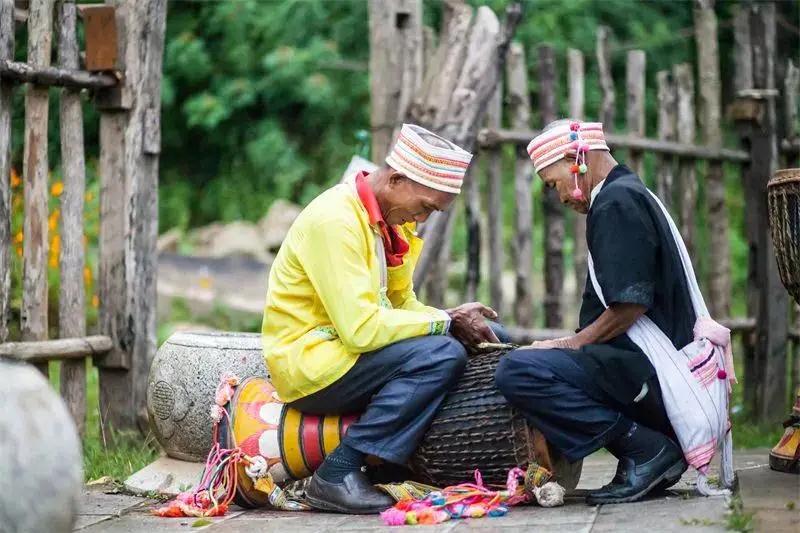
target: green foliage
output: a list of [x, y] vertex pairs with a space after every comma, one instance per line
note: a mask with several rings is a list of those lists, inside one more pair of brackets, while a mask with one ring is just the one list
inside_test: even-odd
[[170, 5], [164, 66], [161, 209], [161, 228], [194, 226], [214, 220], [258, 219], [276, 197], [306, 202], [334, 181], [355, 148], [354, 132], [368, 124], [368, 84], [366, 71], [353, 72], [336, 66], [350, 62], [365, 63], [368, 57], [368, 38], [365, 32], [366, 2], [327, 2], [320, 0], [297, 0], [266, 2], [247, 0], [238, 2], [178, 3]]

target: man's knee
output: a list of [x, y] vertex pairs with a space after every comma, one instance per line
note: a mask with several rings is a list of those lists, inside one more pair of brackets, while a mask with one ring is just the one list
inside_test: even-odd
[[454, 382], [462, 375], [467, 363], [467, 354], [466, 350], [462, 344], [453, 338], [448, 336], [438, 336], [436, 337], [431, 337], [431, 346], [428, 354], [436, 368], [440, 370], [443, 375], [447, 376], [447, 380]]
[[554, 358], [550, 357], [552, 350], [533, 350], [525, 349], [513, 351], [502, 357], [495, 371], [495, 385], [508, 400], [516, 396], [522, 387], [542, 387], [552, 382], [554, 377], [550, 365]]

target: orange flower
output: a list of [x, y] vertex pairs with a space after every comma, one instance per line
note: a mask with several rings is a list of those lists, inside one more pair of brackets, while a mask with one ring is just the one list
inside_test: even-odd
[[55, 255], [51, 254], [49, 260], [49, 266], [52, 268], [57, 268], [59, 264], [58, 258], [59, 259], [57, 254]]
[[99, 306], [99, 298], [96, 294], [92, 296], [91, 300], [91, 304], [93, 308], [98, 308]]
[[88, 267], [84, 267], [83, 274], [84, 278], [84, 282], [86, 286], [91, 286], [93, 277], [91, 269], [87, 266]]
[[85, 195], [85, 201], [87, 202], [91, 202], [94, 198], [94, 196], [92, 192], [87, 192]]
[[15, 249], [16, 253], [18, 257], [22, 257], [23, 255], [23, 250], [22, 246], [17, 246]]
[[56, 181], [51, 187], [51, 192], [52, 196], [57, 197], [58, 197], [63, 193], [64, 187], [63, 182], [61, 181]]
[[60, 252], [60, 236], [58, 235], [53, 235], [51, 239], [51, 243], [50, 248], [51, 254], [55, 254], [57, 256]]
[[10, 173], [10, 179], [11, 187], [14, 188], [19, 186], [22, 182], [15, 168], [12, 167]]
[[15, 236], [15, 240], [14, 238], [15, 243], [20, 244], [22, 244], [24, 240], [24, 236], [23, 231], [19, 231]]

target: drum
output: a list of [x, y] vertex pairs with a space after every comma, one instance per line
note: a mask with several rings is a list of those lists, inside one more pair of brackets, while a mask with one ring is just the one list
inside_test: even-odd
[[556, 450], [549, 446], [541, 433], [529, 426], [525, 418], [510, 407], [494, 383], [495, 369], [504, 352], [494, 352], [470, 357], [464, 375], [445, 399], [411, 462], [411, 466], [419, 481], [437, 486], [444, 486], [461, 483], [473, 479], [475, 469], [479, 469], [485, 483], [504, 487], [509, 469], [518, 465], [525, 470], [532, 462], [547, 469], [566, 490], [573, 490], [578, 484], [583, 462], [570, 463]]
[[[268, 471], [276, 484], [282, 485], [290, 481], [308, 477], [320, 466], [323, 460], [340, 442], [347, 429], [357, 417], [353, 415], [343, 416], [330, 415], [320, 416], [304, 414], [285, 405], [278, 396], [273, 385], [263, 377], [251, 377], [243, 380], [236, 390], [227, 407], [228, 417], [223, 418], [218, 435], [220, 445], [224, 448], [233, 448], [237, 446], [248, 456], [260, 456], [267, 460]], [[254, 489], [253, 482], [240, 464], [236, 503], [244, 507], [259, 507], [268, 504], [268, 495]]]
[[787, 290], [800, 305], [800, 169], [783, 169], [777, 171], [768, 184], [769, 220], [780, 277]]

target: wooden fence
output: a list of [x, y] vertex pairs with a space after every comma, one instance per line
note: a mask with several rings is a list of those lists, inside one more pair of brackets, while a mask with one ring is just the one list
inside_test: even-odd
[[[504, 320], [513, 319], [512, 333], [520, 342], [569, 334], [576, 321], [564, 319], [565, 237], [571, 216], [574, 275], [580, 294], [586, 274], [585, 218], [564, 211], [554, 190], [543, 190], [541, 205], [533, 206], [532, 169], [524, 146], [539, 132], [531, 124], [533, 106], [529, 94], [525, 52], [536, 53], [538, 127], [558, 118], [558, 94], [568, 95], [569, 117], [603, 121], [609, 144], [614, 151], [625, 150], [620, 160], [644, 177], [645, 153], [655, 158], [654, 188], [672, 211], [693, 257], [700, 258], [697, 230], [700, 212], [708, 230], [705, 293], [711, 312], [741, 338], [745, 347], [743, 376], [746, 408], [761, 420], [777, 420], [784, 416], [787, 402], [786, 377], [788, 340], [798, 341], [797, 327], [789, 328], [789, 299], [779, 280], [769, 232], [766, 204], [766, 183], [776, 168], [797, 164], [798, 134], [795, 130], [798, 86], [796, 59], [777, 57], [775, 5], [769, 2], [741, 4], [734, 19], [736, 97], [723, 110], [716, 16], [711, 1], [694, 3], [694, 33], [698, 62], [679, 64], [656, 74], [658, 102], [657, 138], [648, 138], [645, 108], [647, 55], [641, 50], [626, 51], [625, 102], [625, 132], [612, 131], [618, 106], [611, 72], [610, 29], [599, 27], [594, 57], [586, 58], [580, 50], [568, 49], [565, 65], [552, 46], [512, 44], [506, 58], [505, 82], [488, 105], [485, 127], [478, 136], [480, 147], [463, 192], [468, 238], [464, 298], [475, 299], [481, 283], [488, 284], [489, 303], [496, 309], [510, 310]], [[731, 271], [729, 241], [730, 228], [723, 175], [725, 165], [739, 170], [745, 198], [746, 236], [749, 253], [746, 317], [731, 318]], [[415, 273], [415, 284], [423, 286], [429, 304], [442, 306], [448, 285], [445, 262], [433, 260], [428, 272]], [[601, 107], [593, 116], [585, 110], [585, 63], [596, 61], [602, 95]], [[509, 244], [504, 237], [502, 190], [513, 179], [514, 198], [513, 229]], [[536, 276], [531, 259], [537, 252], [543, 254], [544, 293], [541, 312], [535, 307], [531, 289]], [[447, 251], [451, 231], [426, 234], [426, 247]], [[503, 302], [502, 273], [509, 264], [515, 278], [512, 302]], [[514, 177], [504, 174], [504, 145], [515, 145]], [[723, 127], [734, 126], [741, 147], [723, 147]], [[534, 212], [544, 225], [544, 242], [535, 243], [532, 232]], [[481, 275], [481, 243], [488, 245], [488, 273]], [[557, 92], [558, 70], [567, 70], [567, 90]], [[698, 183], [703, 180], [705, 201], [699, 206]], [[780, 101], [785, 120], [777, 122], [775, 109]], [[544, 330], [532, 327], [543, 313]], [[481, 179], [487, 196], [481, 208]], [[776, 79], [786, 80], [779, 88]]]
[[[49, 361], [61, 360], [61, 393], [82, 434], [86, 421], [87, 356], [99, 369], [99, 401], [101, 428], [136, 429], [137, 416], [144, 404], [147, 371], [155, 352], [155, 245], [157, 233], [157, 176], [160, 145], [160, 86], [167, 0], [122, 0], [77, 7], [73, 1], [34, 0], [26, 1], [0, 0], [0, 274], [0, 355], [31, 362], [47, 373]], [[83, 135], [82, 93], [90, 93], [99, 114], [100, 147], [99, 312], [98, 335], [87, 336], [84, 278], [86, 252], [84, 242], [85, 149]], [[11, 190], [8, 183], [11, 170], [12, 96], [25, 84], [25, 129], [22, 175], [24, 183], [23, 276], [20, 342], [7, 342], [10, 313]], [[48, 126], [49, 88], [60, 87], [58, 115], [64, 191], [60, 198], [60, 233], [58, 319], [58, 339], [48, 340], [48, 280]], [[27, 24], [27, 62], [15, 62], [15, 27]], [[82, 62], [75, 24], [83, 18], [86, 53]], [[58, 65], [51, 66], [51, 45], [56, 44]]]

